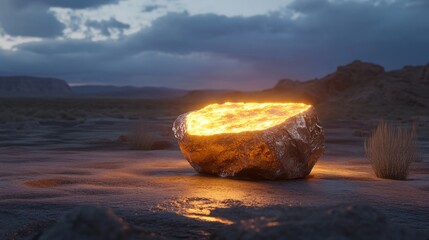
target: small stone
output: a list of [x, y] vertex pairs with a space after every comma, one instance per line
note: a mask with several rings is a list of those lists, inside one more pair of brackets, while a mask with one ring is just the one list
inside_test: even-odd
[[77, 239], [82, 240], [112, 240], [129, 239], [128, 234], [129, 226], [114, 214], [112, 210], [91, 206], [81, 206], [67, 213], [66, 215], [50, 228], [41, 234], [38, 240], [73, 240]]

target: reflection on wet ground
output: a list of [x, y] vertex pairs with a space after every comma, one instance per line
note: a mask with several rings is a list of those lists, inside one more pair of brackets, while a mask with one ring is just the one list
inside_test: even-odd
[[3, 149], [0, 153], [0, 211], [0, 236], [6, 234], [7, 238], [16, 239], [33, 235], [49, 225], [65, 212], [78, 205], [98, 205], [111, 208], [130, 223], [163, 236], [175, 236], [187, 238], [208, 237], [210, 232], [214, 229], [237, 222], [251, 212], [234, 212], [238, 207], [261, 208], [268, 209], [272, 206], [292, 207], [301, 206], [325, 206], [348, 203], [363, 203], [371, 205], [385, 214], [396, 223], [404, 224], [412, 228], [423, 230], [429, 229], [429, 176], [426, 171], [429, 167], [428, 159], [412, 165], [409, 181], [384, 180], [375, 178], [369, 165], [364, 158], [361, 138], [353, 138], [345, 142], [327, 142], [327, 153], [316, 165], [308, 178], [288, 181], [253, 181], [221, 178], [197, 174], [189, 165], [178, 150], [141, 152], [121, 150], [117, 151], [35, 150], [23, 148], [13, 148]]
[[157, 205], [157, 207], [153, 210], [160, 211], [165, 211], [170, 212], [190, 218], [195, 219], [206, 222], [216, 222], [224, 224], [233, 224], [234, 222], [230, 220], [220, 217], [212, 216], [212, 211], [219, 209], [223, 209], [232, 207], [237, 206], [243, 206], [242, 202], [235, 200], [229, 200], [218, 201], [207, 198], [198, 197], [196, 198], [189, 198], [179, 199], [167, 201], [165, 203]]
[[[126, 219], [137, 224], [142, 221], [155, 231], [159, 225], [147, 224], [149, 216], [168, 226], [172, 222], [184, 220], [180, 216], [200, 222], [195, 228], [203, 231], [207, 226], [206, 222], [220, 224], [231, 224], [235, 220], [214, 214], [221, 209], [227, 209], [237, 206], [262, 207], [275, 205], [290, 206], [317, 206], [344, 203], [367, 203], [375, 206], [397, 221], [419, 229], [427, 229], [429, 208], [426, 201], [429, 197], [427, 190], [429, 183], [427, 175], [413, 170], [410, 181], [401, 181], [381, 180], [374, 177], [368, 164], [361, 158], [346, 158], [326, 156], [317, 163], [309, 178], [289, 181], [256, 181], [225, 179], [197, 174], [182, 157], [179, 151], [164, 151], [142, 152], [120, 151], [107, 152], [95, 151], [68, 153], [63, 151], [33, 151], [29, 152], [3, 151], [0, 159], [7, 159], [0, 171], [0, 203], [8, 208], [0, 212], [2, 226], [9, 226], [2, 233], [13, 231], [38, 221], [51, 222], [65, 211], [76, 205], [96, 204], [122, 211]], [[427, 168], [427, 162], [416, 163], [413, 169]], [[11, 215], [17, 220], [12, 223], [6, 220]], [[184, 227], [181, 231], [188, 231]]]

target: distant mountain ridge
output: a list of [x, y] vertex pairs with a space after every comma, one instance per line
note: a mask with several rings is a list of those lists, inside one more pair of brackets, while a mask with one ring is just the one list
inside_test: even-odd
[[371, 115], [383, 115], [390, 114], [399, 116], [412, 114], [413, 115], [429, 115], [429, 64], [421, 66], [406, 66], [401, 69], [386, 72], [382, 66], [370, 63], [359, 61], [355, 61], [347, 65], [338, 67], [336, 71], [320, 79], [305, 82], [301, 82], [292, 87], [284, 80], [279, 81], [274, 88], [267, 90], [268, 94], [280, 94], [285, 96], [292, 95], [302, 99], [306, 98], [313, 104], [317, 105], [324, 113], [333, 116], [348, 116], [353, 117], [355, 112], [360, 114], [365, 113]]
[[0, 77], [0, 96], [14, 97], [29, 96], [59, 96], [92, 97], [149, 98], [155, 99], [162, 98], [177, 98], [189, 101], [196, 101], [202, 104], [212, 102], [235, 101], [260, 101], [305, 102], [316, 106], [322, 117], [337, 118], [348, 118], [359, 117], [363, 115], [383, 117], [389, 115], [393, 117], [424, 116], [429, 116], [429, 64], [418, 66], [406, 66], [401, 69], [390, 71], [386, 71], [381, 65], [360, 61], [354, 61], [346, 65], [339, 66], [336, 71], [321, 78], [304, 81], [285, 79], [279, 80], [274, 87], [260, 91], [246, 92], [223, 90], [195, 90], [189, 91], [176, 89], [153, 87], [82, 86], [70, 87], [62, 80], [49, 78], [45, 79], [28, 77]]
[[27, 76], [9, 76], [7, 77], [0, 77], [0, 96], [3, 97], [56, 97], [71, 96], [72, 92], [70, 87], [66, 81], [60, 79], [52, 78], [33, 77]]
[[175, 98], [184, 96], [189, 91], [178, 89], [169, 88], [161, 87], [145, 87], [123, 86], [97, 85], [84, 85], [82, 86], [73, 86], [72, 91], [75, 96], [98, 97], [111, 97], [134, 98], [146, 98], [150, 99], [165, 98]]
[[247, 93], [243, 92], [236, 92], [232, 94], [226, 94], [221, 97], [225, 100], [232, 101], [247, 101], [251, 100], [266, 101], [276, 101], [305, 102], [316, 106], [323, 116], [332, 118], [339, 117], [360, 117], [362, 114], [370, 116], [383, 116], [387, 115], [398, 116], [410, 116], [429, 115], [429, 64], [421, 66], [406, 66], [401, 69], [386, 72], [382, 66], [375, 64], [356, 60], [346, 65], [337, 67], [336, 71], [321, 78], [305, 81], [298, 81], [287, 79], [279, 80], [275, 86], [266, 90]]
[[185, 90], [160, 87], [144, 87], [124, 86], [94, 85], [87, 85], [70, 87], [66, 81], [60, 79], [28, 76], [4, 76], [0, 78], [0, 97], [101, 97], [124, 98], [144, 98], [149, 99], [172, 98], [182, 97], [189, 92]]

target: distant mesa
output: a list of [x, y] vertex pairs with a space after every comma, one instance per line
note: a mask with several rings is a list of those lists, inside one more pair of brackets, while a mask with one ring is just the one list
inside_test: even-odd
[[72, 91], [75, 96], [86, 97], [98, 97], [131, 98], [159, 99], [160, 98], [175, 98], [184, 96], [188, 91], [179, 89], [168, 88], [160, 87], [145, 87], [123, 86], [95, 85], [83, 85], [81, 86], [76, 86], [72, 87]]
[[246, 93], [243, 92], [230, 90], [210, 90], [204, 89], [202, 90], [192, 90], [182, 97], [182, 99], [192, 101], [197, 99], [201, 102], [215, 102], [221, 100], [228, 100], [228, 97], [232, 96], [237, 93], [237, 96], [241, 96]]
[[195, 101], [205, 104], [209, 102], [238, 101], [275, 101], [302, 102], [315, 105], [321, 117], [352, 117], [364, 114], [372, 115], [377, 114], [381, 116], [388, 114], [394, 116], [401, 115], [410, 116], [426, 115], [429, 107], [429, 64], [422, 66], [406, 66], [401, 69], [391, 71], [387, 71], [380, 65], [356, 60], [346, 65], [340, 66], [335, 71], [321, 78], [304, 81], [285, 79], [279, 80], [275, 86], [266, 90], [248, 92], [228, 90], [195, 90], [189, 91], [177, 89], [158, 87], [110, 86], [88, 85], [71, 87], [63, 80], [51, 78], [43, 78], [19, 76], [7, 77], [0, 77], [0, 97], [98, 97], [155, 99], [178, 98], [187, 101]]
[[293, 80], [289, 79], [285, 78], [287, 79], [282, 79], [278, 81], [274, 88], [279, 89], [286, 89], [295, 87], [301, 83], [301, 82], [297, 80]]
[[171, 98], [183, 97], [188, 91], [185, 90], [159, 87], [145, 87], [123, 86], [93, 85], [73, 86], [69, 86], [67, 82], [61, 79], [25, 76], [5, 76], [0, 78], [0, 97], [101, 97], [124, 98], [143, 98], [148, 99]]
[[70, 87], [66, 81], [60, 79], [50, 78], [35, 77], [25, 76], [10, 76], [8, 77], [0, 77], [0, 96], [3, 97], [54, 97], [71, 96], [72, 92]]
[[[248, 92], [228, 91], [212, 93], [212, 98], [219, 102], [224, 101], [259, 101], [302, 102], [315, 105], [322, 118], [349, 118], [360, 117], [364, 115], [373, 116], [411, 116], [427, 115], [427, 110], [429, 106], [429, 64], [422, 66], [406, 66], [399, 70], [387, 71], [380, 65], [356, 60], [346, 65], [340, 66], [332, 73], [320, 78], [304, 81], [289, 79], [280, 79], [274, 87], [260, 91]], [[198, 97], [203, 100], [204, 91], [194, 91], [189, 93], [186, 98]]]
[[320, 79], [304, 81], [295, 81], [288, 79], [280, 80], [273, 88], [263, 91], [262, 94], [255, 94], [255, 96], [264, 99], [277, 99], [293, 101], [306, 101], [314, 105], [326, 115], [331, 117], [338, 116], [346, 116], [353, 117], [354, 114], [360, 114], [364, 113], [373, 114], [379, 113], [380, 115], [391, 114], [399, 114], [403, 112], [414, 115], [425, 115], [429, 106], [429, 64], [422, 66], [407, 66], [399, 70], [388, 71], [386, 72], [382, 66], [371, 63], [359, 61], [354, 61], [351, 63], [343, 66], [339, 66], [336, 71]]

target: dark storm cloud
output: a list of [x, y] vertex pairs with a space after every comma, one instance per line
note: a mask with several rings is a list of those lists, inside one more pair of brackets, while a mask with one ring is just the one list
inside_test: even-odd
[[47, 6], [36, 4], [30, 6], [20, 7], [15, 6], [15, 3], [11, 0], [4, 0], [0, 2], [0, 27], [7, 33], [13, 36], [43, 37], [55, 37], [61, 35], [65, 26], [50, 12]]
[[425, 9], [404, 7], [403, 3], [374, 5], [370, 3], [359, 3], [353, 2], [331, 3], [327, 1], [304, 1], [300, 0], [289, 7], [303, 15], [295, 21], [278, 14], [250, 17], [229, 17], [212, 14], [196, 15], [192, 16], [186, 13], [178, 13], [170, 14], [155, 21], [151, 27], [132, 37], [127, 45], [134, 48], [134, 51], [159, 51], [180, 54], [186, 54], [194, 52], [207, 52], [221, 55], [247, 62], [256, 64], [261, 69], [271, 73], [276, 72], [280, 75], [299, 78], [307, 78], [319, 75], [333, 69], [338, 65], [357, 59], [377, 62], [389, 68], [400, 67], [405, 64], [420, 64], [429, 61], [429, 30], [429, 16]]
[[429, 8], [429, 1], [425, 0], [410, 0], [406, 5], [410, 7], [421, 7], [426, 8], [426, 11], [428, 6]]
[[96, 21], [87, 21], [86, 23], [87, 27], [88, 27], [100, 30], [101, 34], [105, 36], [110, 36], [111, 34], [111, 29], [115, 29], [121, 33], [122, 34], [124, 30], [129, 29], [130, 25], [121, 22], [112, 17], [108, 20]]
[[329, 6], [329, 4], [327, 1], [323, 0], [303, 0], [299, 1], [296, 1], [292, 2], [289, 6], [290, 9], [293, 9], [299, 12], [305, 12], [316, 11], [327, 6]]
[[119, 0], [0, 0], [0, 26], [3, 30], [5, 32], [13, 36], [38, 37], [47, 38], [56, 37], [61, 35], [65, 27], [49, 10], [50, 7], [60, 7], [78, 9], [96, 7], [106, 4], [116, 3]]
[[142, 12], [152, 12], [162, 8], [164, 8], [164, 6], [160, 5], [147, 5], [143, 7]]
[[[301, 0], [291, 5], [287, 9], [266, 15], [247, 17], [230, 17], [213, 14], [191, 15], [187, 13], [170, 13], [154, 21], [150, 26], [133, 35], [116, 40], [97, 42], [82, 40], [53, 40], [20, 45], [18, 51], [14, 52], [3, 51], [0, 55], [0, 75], [8, 72], [56, 76], [76, 81], [101, 81], [120, 84], [159, 85], [193, 88], [212, 86], [220, 88], [233, 87], [239, 88], [244, 86], [248, 88], [269, 87], [279, 78], [286, 77], [306, 79], [324, 74], [334, 70], [336, 66], [357, 59], [375, 62], [390, 68], [397, 68], [407, 64], [426, 64], [429, 60], [429, 16], [425, 7], [415, 7], [423, 1], [403, 1], [391, 4], [381, 3], [377, 5], [367, 2], [353, 2], [347, 1], [337, 2]], [[301, 16], [294, 20], [284, 16], [284, 12], [298, 11]]]
[[[197, 42], [186, 41], [188, 46], [198, 46], [204, 50], [215, 49], [216, 52], [257, 60], [259, 59], [269, 64], [279, 63], [296, 61], [304, 65], [312, 64], [324, 67], [324, 62], [331, 62], [331, 69], [337, 64], [346, 62], [358, 58], [381, 63], [390, 68], [399, 67], [405, 64], [417, 64], [427, 62], [429, 57], [429, 30], [429, 8], [407, 8], [400, 2], [393, 4], [383, 4], [375, 6], [370, 3], [347, 2], [339, 3], [324, 1], [308, 1], [299, 0], [300, 5], [294, 5], [290, 7], [304, 15], [300, 18], [293, 21], [274, 14], [270, 16], [245, 18], [246, 22], [239, 18], [217, 19], [211, 20], [222, 24], [232, 26], [239, 21], [243, 25], [230, 28], [229, 32], [218, 36], [215, 42], [210, 39], [206, 39], [205, 43]], [[205, 27], [193, 28], [200, 25], [199, 21], [185, 29], [193, 29], [192, 35], [194, 39], [203, 39], [198, 35], [205, 36], [207, 32], [211, 32], [209, 23]], [[188, 20], [182, 21], [174, 19], [177, 24], [187, 24]], [[186, 31], [180, 36], [191, 36]], [[219, 27], [215, 26], [214, 32]], [[317, 2], [317, 8], [313, 3]], [[167, 22], [161, 26], [167, 26]], [[298, 74], [304, 77], [306, 74]], [[304, 6], [305, 1], [309, 4]]]
[[76, 9], [81, 9], [102, 6], [100, 5], [112, 4], [116, 3], [120, 0], [13, 0], [14, 5], [18, 7], [24, 7], [30, 5], [38, 4], [45, 5], [51, 7], [58, 7]]

